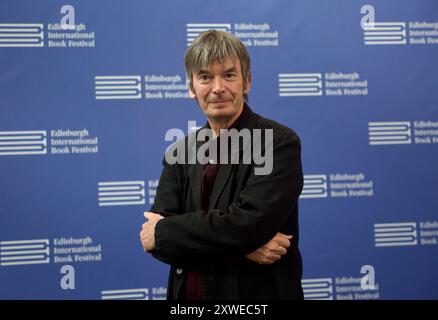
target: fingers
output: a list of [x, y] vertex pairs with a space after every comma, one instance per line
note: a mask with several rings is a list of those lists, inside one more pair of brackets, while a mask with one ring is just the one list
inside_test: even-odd
[[[247, 258], [252, 261], [262, 265], [268, 265], [272, 264], [281, 259], [282, 255], [277, 252], [274, 252], [271, 247], [270, 249], [268, 246], [264, 246], [246, 255], [246, 259]], [[287, 250], [283, 248], [283, 250], [285, 250], [286, 251]]]
[[286, 239], [282, 238], [284, 239], [280, 239], [276, 241], [277, 244], [282, 247], [287, 249], [288, 248], [290, 247], [290, 241]]
[[151, 212], [146, 212], [148, 211], [144, 212], [144, 217], [149, 220], [149, 219], [153, 218], [155, 214]]
[[287, 254], [287, 250], [290, 246], [290, 241], [293, 237], [292, 235], [288, 235], [278, 232], [273, 238], [264, 245], [246, 256], [249, 259], [259, 264], [266, 265], [272, 264], [277, 261], [281, 259], [283, 255]]
[[281, 255], [275, 254], [271, 254], [269, 261], [270, 260], [273, 262], [277, 261], [281, 259]]
[[289, 240], [293, 238], [293, 235], [287, 235], [280, 232], [278, 232], [274, 238], [277, 237], [281, 238], [285, 238]]
[[165, 218], [161, 215], [153, 212], [146, 212], [148, 211], [144, 212], [144, 217], [149, 221], [157, 221], [163, 218]]
[[153, 249], [155, 247], [154, 238], [154, 229], [156, 224], [159, 220], [164, 218], [164, 217], [158, 214], [151, 212], [146, 211], [145, 213], [144, 211], [144, 216], [147, 220], [146, 222], [142, 224], [142, 226], [141, 230], [139, 234], [142, 246], [145, 252]]
[[279, 243], [273, 242], [271, 242], [264, 246], [265, 252], [267, 252], [270, 254], [280, 255], [281, 256], [286, 254], [287, 252], [287, 247], [277, 244]]
[[281, 259], [281, 255], [275, 254], [271, 252], [268, 257], [264, 257], [261, 261], [260, 264], [262, 264], [267, 265], [272, 264], [277, 261]]
[[287, 249], [284, 247], [280, 246], [272, 250], [273, 253], [280, 255], [285, 255], [287, 253]]
[[277, 233], [273, 240], [279, 245], [285, 248], [291, 247], [290, 246], [290, 240], [294, 237], [291, 235], [286, 235], [281, 233]]

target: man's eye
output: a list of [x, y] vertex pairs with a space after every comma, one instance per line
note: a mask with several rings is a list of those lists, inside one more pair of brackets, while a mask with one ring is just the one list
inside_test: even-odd
[[200, 75], [198, 78], [201, 80], [205, 81], [210, 79], [211, 78], [207, 75]]
[[237, 75], [234, 73], [227, 73], [226, 76], [228, 78], [233, 78]]

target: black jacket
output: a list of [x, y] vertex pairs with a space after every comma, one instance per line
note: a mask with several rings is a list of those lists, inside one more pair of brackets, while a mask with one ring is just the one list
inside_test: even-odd
[[[273, 129], [273, 169], [269, 175], [254, 175], [254, 164], [222, 164], [216, 178], [208, 211], [202, 210], [201, 199], [201, 164], [169, 164], [163, 160], [164, 167], [158, 186], [154, 204], [150, 210], [166, 217], [158, 222], [155, 229], [156, 248], [151, 251], [155, 258], [171, 265], [168, 289], [168, 299], [178, 299], [187, 269], [203, 272], [205, 296], [209, 299], [303, 299], [303, 294], [301, 284], [302, 262], [298, 244], [299, 239], [298, 222], [298, 200], [303, 184], [300, 139], [294, 131], [274, 121], [264, 118], [253, 112], [245, 105], [238, 128], [259, 129]], [[260, 265], [247, 259], [245, 255], [260, 247], [271, 239], [278, 232], [294, 235], [288, 253], [272, 265]], [[184, 142], [186, 152], [192, 148], [187, 137], [178, 143]], [[197, 151], [201, 143], [197, 142]]]

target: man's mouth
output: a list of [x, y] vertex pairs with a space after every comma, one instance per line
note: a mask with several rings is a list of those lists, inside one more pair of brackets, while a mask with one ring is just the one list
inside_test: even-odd
[[221, 100], [209, 101], [209, 103], [216, 103], [214, 104], [229, 102], [232, 100], [228, 99], [226, 100]]

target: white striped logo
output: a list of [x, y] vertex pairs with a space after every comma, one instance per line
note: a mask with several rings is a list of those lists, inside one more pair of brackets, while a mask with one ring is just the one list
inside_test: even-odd
[[148, 294], [149, 290], [146, 288], [140, 288], [142, 289], [137, 289], [115, 290], [109, 290], [101, 291], [101, 299], [104, 300], [149, 300], [149, 296]]
[[186, 24], [187, 38], [187, 46], [189, 46], [195, 38], [199, 36], [200, 33], [210, 30], [221, 30], [227, 32], [231, 32], [231, 24], [223, 23], [214, 24], [200, 23], [188, 23], [190, 24]]
[[304, 295], [304, 299], [309, 300], [333, 300], [333, 287], [331, 278], [321, 278], [317, 279], [302, 279], [301, 283], [303, 288]]
[[411, 135], [411, 123], [407, 121], [400, 122], [368, 122], [369, 136], [369, 145], [380, 145], [403, 144], [409, 144], [412, 142]]
[[279, 88], [279, 94], [281, 97], [294, 96], [322, 96], [322, 77], [321, 73], [294, 73], [288, 74], [284, 73], [282, 74], [278, 74]]
[[43, 47], [44, 45], [43, 38], [44, 40], [44, 34], [43, 32], [44, 28], [43, 24], [21, 24], [17, 23], [13, 24], [6, 24], [0, 23], [0, 47]]
[[300, 196], [300, 198], [323, 198], [327, 197], [327, 175], [304, 175], [304, 183], [302, 192]]
[[134, 205], [145, 204], [145, 181], [118, 181], [114, 182], [98, 182], [99, 206], [107, 206], [130, 205]]
[[6, 241], [0, 241], [0, 265], [3, 266], [23, 265], [38, 264], [42, 264], [49, 263], [50, 258], [49, 257], [50, 252], [49, 247], [49, 239], [40, 239], [38, 240], [28, 240]]
[[367, 23], [363, 24], [364, 36], [364, 41], [365, 45], [389, 45], [406, 44], [406, 22], [375, 22], [373, 23]]
[[47, 132], [42, 130], [38, 131], [0, 131], [0, 155], [28, 155], [43, 154], [47, 154]]
[[100, 100], [133, 99], [141, 99], [141, 77], [134, 75], [132, 76], [95, 76], [95, 99]]
[[412, 246], [417, 245], [417, 231], [415, 222], [410, 222], [408, 223], [384, 223], [374, 224], [374, 231], [375, 247], [401, 246]]

